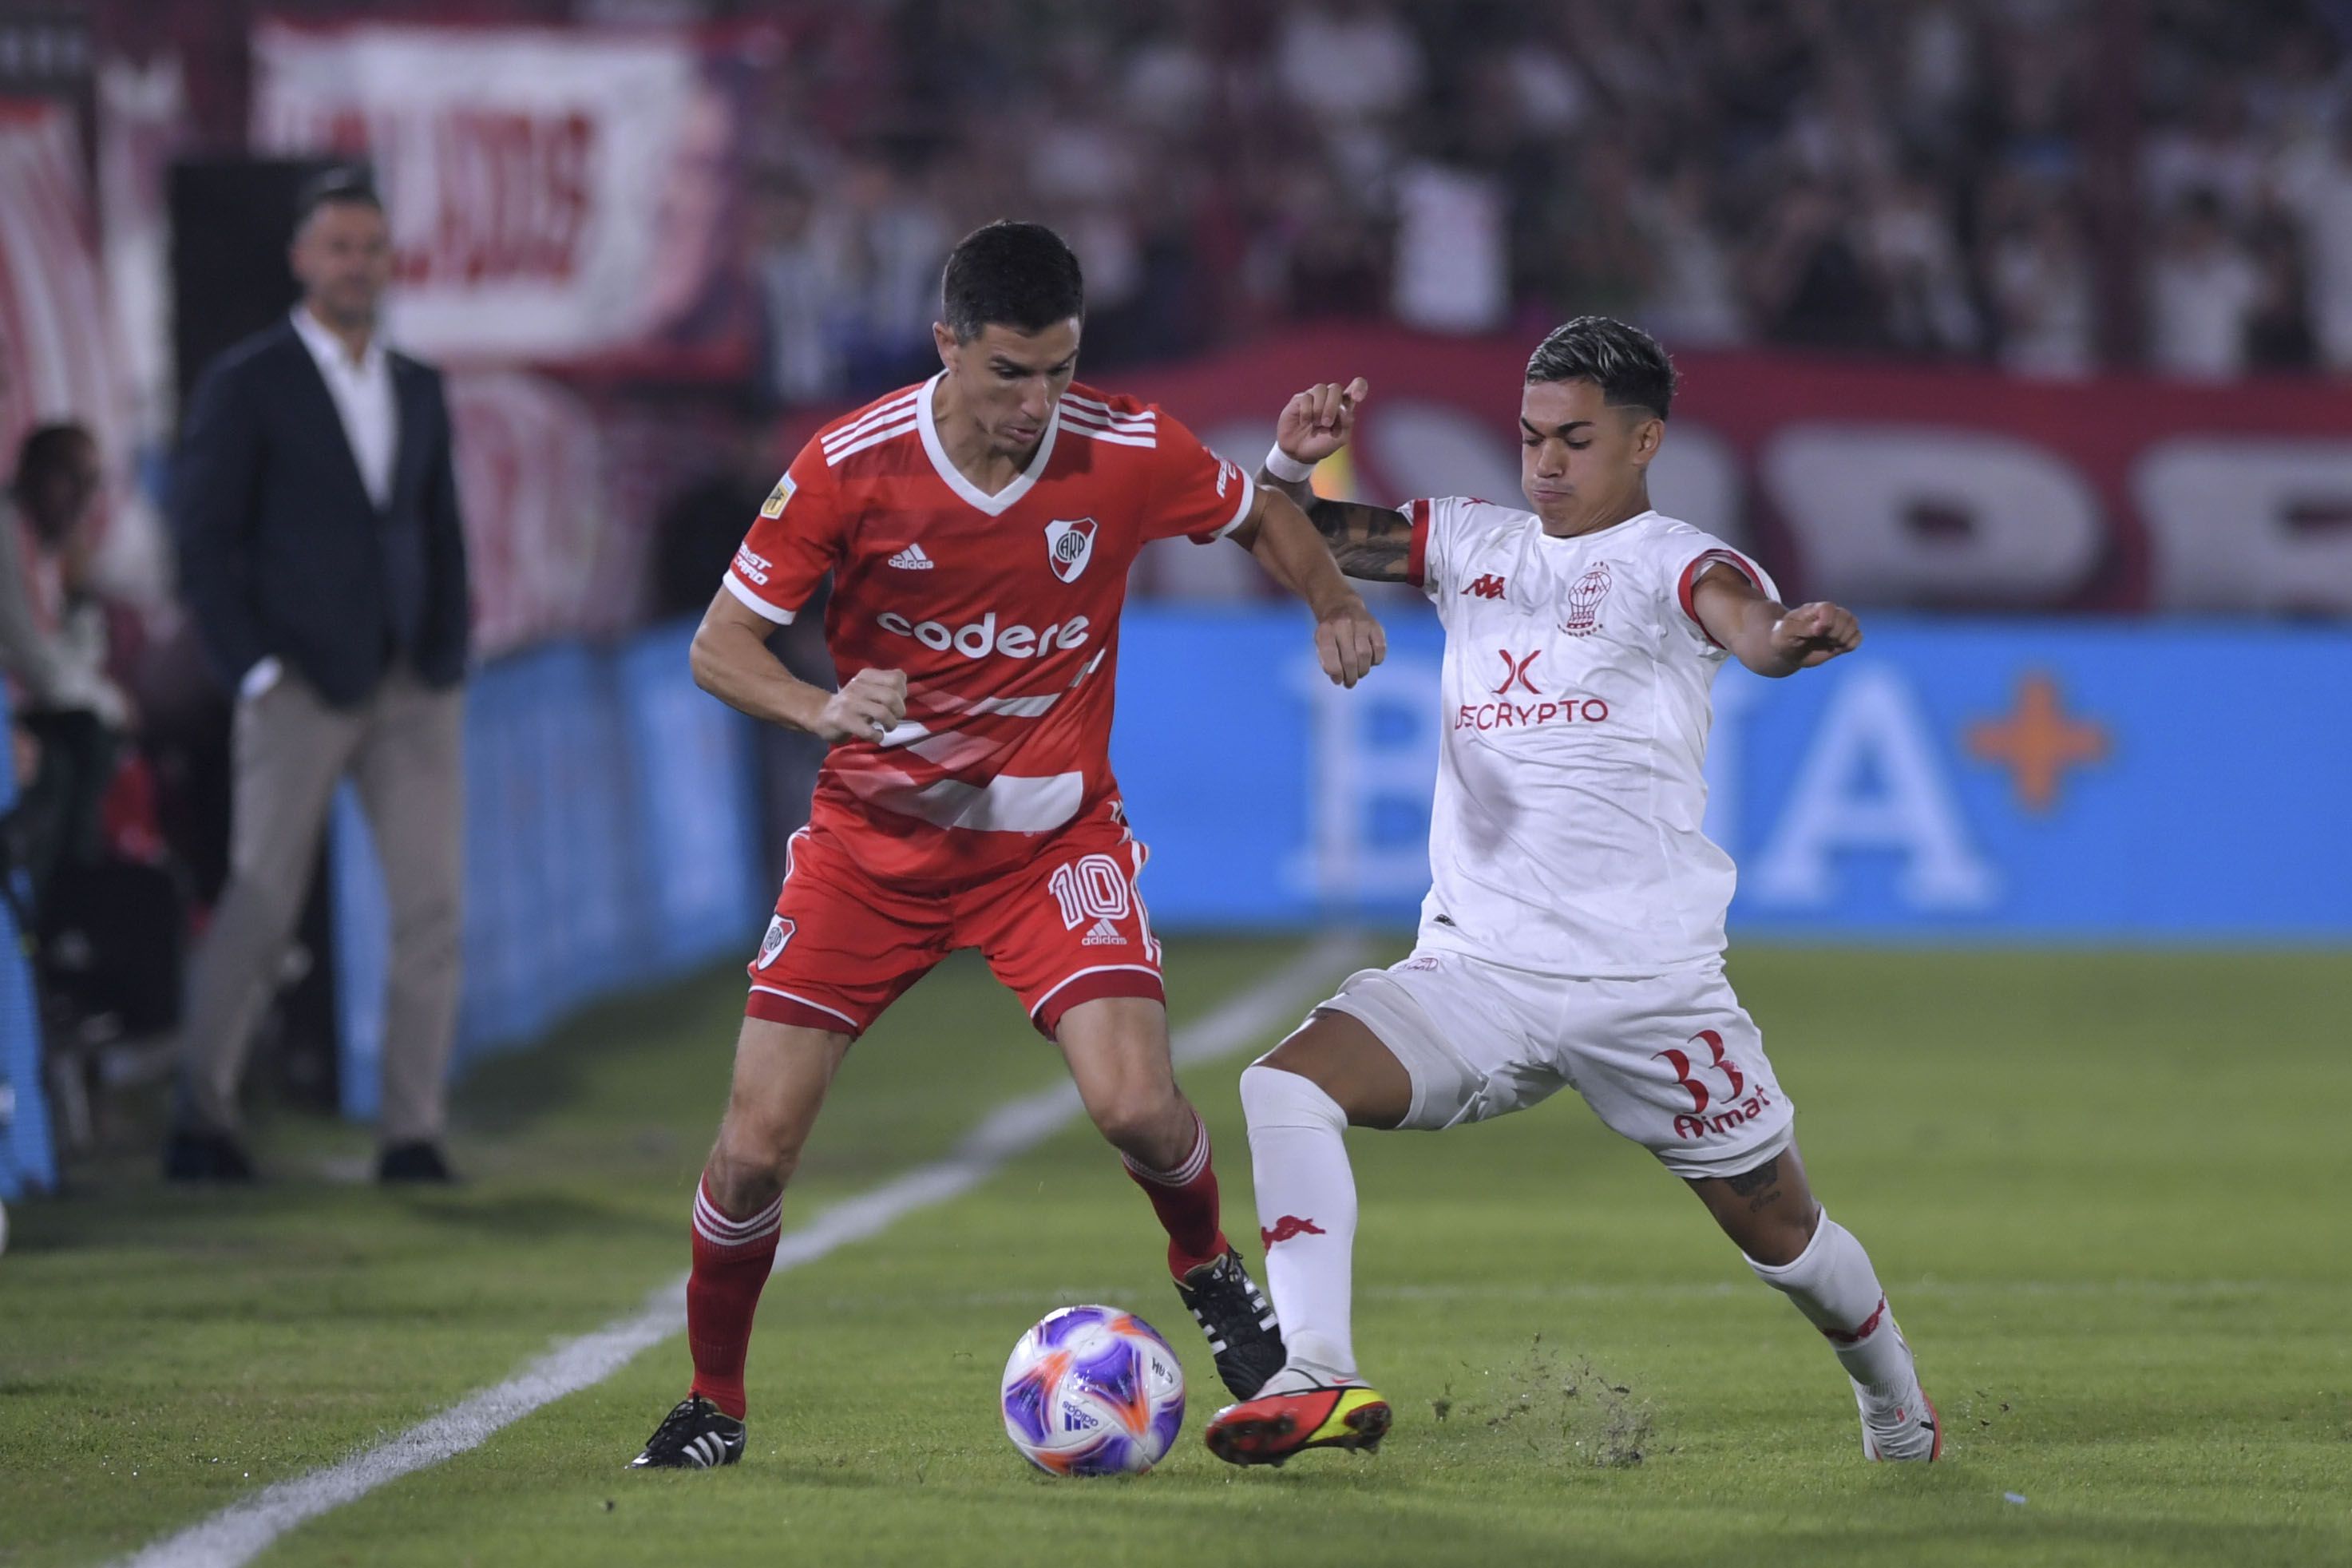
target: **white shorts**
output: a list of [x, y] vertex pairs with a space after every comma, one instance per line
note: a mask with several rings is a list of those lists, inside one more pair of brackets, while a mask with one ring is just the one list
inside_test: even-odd
[[1412, 1083], [1412, 1106], [1401, 1126], [1429, 1131], [1497, 1116], [1538, 1103], [1564, 1085], [1575, 1088], [1611, 1129], [1649, 1149], [1675, 1174], [1696, 1178], [1739, 1174], [1784, 1150], [1791, 1139], [1793, 1108], [1777, 1083], [1756, 1025], [1740, 1005], [1718, 963], [1638, 979], [1572, 979], [1536, 974], [1447, 952], [1419, 951], [1391, 969], [1359, 971], [1320, 1009], [1345, 1013], [1365, 1023], [1408, 1070]]

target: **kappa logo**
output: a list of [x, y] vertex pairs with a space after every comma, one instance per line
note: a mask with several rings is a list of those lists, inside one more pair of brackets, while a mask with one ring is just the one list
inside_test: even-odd
[[1599, 563], [1578, 579], [1570, 590], [1568, 616], [1560, 624], [1560, 629], [1570, 635], [1580, 637], [1588, 636], [1597, 629], [1599, 612], [1612, 587], [1612, 576], [1609, 563]]
[[776, 914], [771, 921], [762, 940], [755, 967], [763, 969], [769, 966], [783, 950], [796, 931], [796, 921]]
[[1262, 1246], [1265, 1247], [1308, 1234], [1326, 1235], [1324, 1229], [1310, 1219], [1286, 1215], [1279, 1217], [1272, 1227], [1261, 1227]]
[[760, 516], [772, 521], [780, 518], [797, 488], [788, 472], [779, 479], [760, 509]]
[[1085, 570], [1089, 561], [1097, 526], [1095, 519], [1089, 517], [1077, 520], [1056, 520], [1049, 521], [1045, 528], [1049, 553], [1049, 563], [1055, 576], [1065, 584], [1074, 582]]
[[1507, 585], [1505, 577], [1491, 574], [1480, 574], [1461, 590], [1463, 596], [1475, 596], [1493, 600], [1504, 597]]

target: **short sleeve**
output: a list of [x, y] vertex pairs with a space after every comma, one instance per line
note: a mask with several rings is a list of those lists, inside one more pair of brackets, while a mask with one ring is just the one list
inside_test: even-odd
[[1445, 604], [1442, 587], [1451, 579], [1457, 535], [1463, 524], [1465, 501], [1460, 498], [1417, 499], [1398, 509], [1411, 523], [1405, 581], [1418, 587], [1442, 609]]
[[1712, 564], [1724, 563], [1744, 574], [1763, 596], [1778, 601], [1780, 593], [1772, 578], [1754, 561], [1718, 540], [1694, 530], [1667, 538], [1669, 576], [1684, 629], [1710, 650], [1722, 647], [1696, 617], [1694, 594], [1698, 580]]
[[1202, 444], [1187, 427], [1163, 412], [1155, 410], [1150, 508], [1142, 529], [1146, 541], [1184, 536], [1202, 544], [1226, 537], [1249, 516], [1256, 496], [1253, 479], [1239, 465], [1223, 458]]
[[741, 603], [773, 623], [789, 624], [843, 552], [844, 528], [837, 496], [819, 442], [812, 438], [764, 500], [724, 578], [725, 587]]

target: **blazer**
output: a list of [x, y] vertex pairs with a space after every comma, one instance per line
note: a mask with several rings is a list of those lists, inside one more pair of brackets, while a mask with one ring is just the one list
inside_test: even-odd
[[[274, 655], [338, 708], [360, 707], [373, 694], [397, 652], [429, 686], [455, 686], [466, 673], [470, 622], [467, 565], [443, 380], [438, 370], [395, 352], [389, 355], [398, 425], [391, 497], [380, 511], [370, 498], [329, 389], [309, 351], [288, 319], [225, 351], [205, 372], [192, 395], [169, 490], [183, 595], [207, 657], [231, 690], [257, 661]], [[421, 602], [404, 647], [391, 582], [414, 572], [422, 549]]]

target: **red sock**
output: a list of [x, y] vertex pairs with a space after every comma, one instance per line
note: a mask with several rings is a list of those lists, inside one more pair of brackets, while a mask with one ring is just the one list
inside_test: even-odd
[[1128, 1173], [1147, 1195], [1170, 1238], [1167, 1258], [1172, 1274], [1178, 1278], [1222, 1256], [1228, 1245], [1221, 1227], [1218, 1184], [1211, 1161], [1209, 1134], [1195, 1114], [1196, 1135], [1189, 1152], [1175, 1169], [1164, 1172], [1150, 1171], [1131, 1158], [1123, 1158]]
[[711, 1198], [706, 1184], [698, 1187], [693, 1213], [692, 1267], [687, 1291], [688, 1334], [695, 1372], [691, 1389], [739, 1421], [746, 1413], [744, 1370], [757, 1301], [772, 1268], [781, 1228], [781, 1197], [750, 1218], [730, 1220]]

